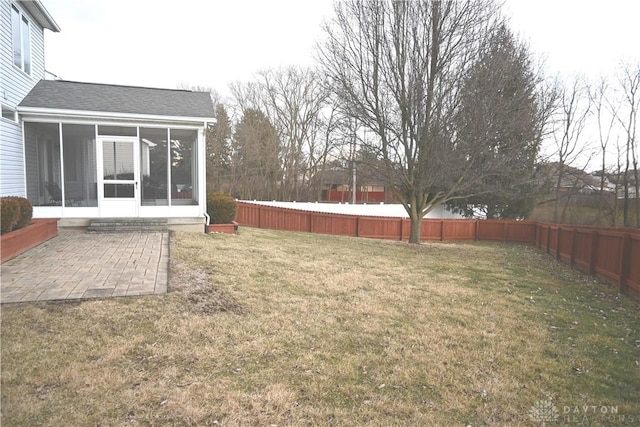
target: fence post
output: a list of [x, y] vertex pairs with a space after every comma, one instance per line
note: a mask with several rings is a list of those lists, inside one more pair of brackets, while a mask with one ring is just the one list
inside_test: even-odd
[[570, 265], [573, 269], [575, 262], [575, 250], [577, 237], [578, 233], [578, 229], [574, 228], [573, 230], [572, 228], [571, 246], [570, 251]]
[[621, 294], [627, 294], [628, 290], [628, 286], [627, 281], [629, 273], [630, 265], [631, 238], [630, 233], [624, 233], [621, 240], [621, 253], [620, 268], [619, 289]]
[[478, 241], [479, 231], [479, 221], [477, 218], [475, 221], [475, 241]]
[[[406, 226], [406, 222], [407, 222], [405, 218], [402, 218], [402, 239], [400, 240], [404, 240]], [[424, 226], [424, 222], [425, 221], [421, 220], [421, 231]]]
[[357, 216], [359, 217], [356, 217], [356, 237], [360, 237], [360, 221], [361, 217]]
[[597, 261], [598, 249], [598, 239], [599, 235], [597, 231], [595, 230], [594, 230], [591, 235], [591, 257], [589, 265], [589, 271], [590, 275], [594, 275], [595, 273], [595, 265]]
[[258, 228], [262, 228], [262, 206], [260, 205], [258, 205]]
[[562, 229], [559, 225], [557, 229], [556, 240], [556, 259], [560, 260], [561, 258], [561, 235]]
[[440, 228], [440, 240], [443, 241], [444, 241], [444, 220], [441, 220], [440, 223], [441, 227]]
[[310, 212], [309, 217], [309, 232], [313, 233], [313, 227], [314, 213], [312, 212]]
[[507, 222], [505, 221], [503, 221], [503, 243], [506, 243], [507, 241]]
[[[403, 239], [403, 218], [400, 218], [399, 229], [399, 241], [402, 241]], [[421, 231], [422, 229], [422, 223], [421, 224]], [[421, 221], [422, 222], [422, 218]]]

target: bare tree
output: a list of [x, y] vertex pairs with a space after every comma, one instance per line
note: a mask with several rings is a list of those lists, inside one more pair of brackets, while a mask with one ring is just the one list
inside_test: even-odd
[[318, 153], [319, 133], [322, 124], [321, 113], [328, 95], [319, 74], [308, 68], [289, 67], [282, 69], [268, 69], [257, 74], [258, 84], [262, 90], [263, 102], [265, 110], [277, 129], [282, 144], [283, 180], [281, 187], [281, 196], [283, 200], [299, 200], [301, 187], [307, 183], [309, 178], [310, 166], [317, 162], [316, 155], [322, 154], [323, 150]]
[[[623, 221], [625, 227], [631, 227], [631, 221], [629, 213], [630, 185], [633, 185], [635, 196], [635, 209], [636, 227], [640, 229], [640, 173], [638, 170], [638, 158], [640, 154], [638, 150], [637, 131], [638, 111], [640, 107], [640, 63], [635, 65], [623, 64], [618, 80], [620, 90], [622, 94], [622, 104], [620, 109], [616, 115], [618, 121], [624, 130], [625, 144], [625, 166], [623, 176], [624, 193], [623, 208]], [[630, 184], [630, 175], [633, 174], [633, 182]]]
[[254, 81], [246, 82], [238, 82], [240, 81], [229, 84], [229, 88], [232, 95], [231, 105], [233, 109], [233, 114], [236, 121], [243, 115], [245, 111], [249, 109], [260, 110], [264, 110], [264, 105], [261, 94], [261, 89], [258, 83]]
[[308, 167], [309, 199], [319, 201], [324, 182], [322, 180], [323, 175], [319, 173], [325, 170], [329, 161], [337, 155], [336, 150], [337, 146], [335, 138], [336, 131], [340, 123], [340, 116], [335, 106], [331, 106], [323, 110], [322, 115], [317, 119], [321, 121], [319, 127], [314, 127], [317, 131], [317, 135], [312, 138], [309, 148]]
[[258, 109], [266, 114], [277, 130], [281, 145], [281, 155], [283, 175], [280, 185], [280, 198], [284, 200], [299, 200], [307, 188], [314, 170], [325, 154], [328, 140], [321, 138], [325, 119], [323, 115], [326, 104], [327, 92], [321, 76], [311, 68], [288, 67], [277, 69], [268, 69], [257, 73], [255, 81], [233, 84], [231, 88], [239, 108], [243, 111], [249, 108]]
[[[598, 217], [597, 221], [601, 220], [606, 214], [605, 209], [607, 204], [605, 186], [605, 182], [607, 179], [607, 155], [617, 112], [617, 106], [610, 101], [609, 86], [607, 80], [602, 78], [597, 86], [593, 87], [590, 93], [590, 100], [596, 119], [598, 130], [598, 137], [601, 153], [600, 185], [598, 207]], [[615, 219], [615, 214], [611, 216]], [[607, 212], [611, 209], [606, 209]]]
[[615, 177], [614, 186], [614, 190], [615, 194], [614, 203], [612, 214], [612, 219], [611, 226], [616, 227], [618, 223], [618, 218], [620, 209], [619, 196], [621, 189], [621, 187], [624, 188], [621, 178], [624, 170], [622, 160], [624, 156], [624, 149], [619, 140], [618, 138], [616, 141], [616, 164], [614, 167], [614, 173]]
[[[454, 122], [460, 99], [461, 83], [478, 57], [480, 48], [500, 19], [491, 1], [417, 1], [405, 2], [348, 0], [335, 4], [335, 18], [324, 26], [326, 40], [319, 48], [319, 59], [340, 102], [342, 110], [377, 135], [368, 151], [376, 154], [384, 164], [386, 180], [404, 206], [411, 220], [410, 242], [419, 243], [422, 217], [428, 212], [446, 201], [469, 194], [472, 190], [486, 146], [483, 141], [461, 138]], [[493, 173], [505, 164], [487, 164], [483, 173]]]
[[[556, 146], [556, 177], [553, 221], [558, 222], [564, 221], [568, 204], [571, 197], [571, 191], [566, 194], [562, 194], [563, 188], [567, 188], [565, 173], [568, 167], [574, 165], [585, 152], [587, 145], [582, 137], [584, 131], [591, 112], [591, 106], [588, 86], [582, 78], [576, 77], [569, 85], [562, 86], [559, 92], [559, 102], [557, 120], [557, 125], [554, 131], [554, 139]], [[576, 189], [580, 184], [579, 177], [575, 177], [573, 185]], [[561, 202], [565, 203], [560, 213]]]

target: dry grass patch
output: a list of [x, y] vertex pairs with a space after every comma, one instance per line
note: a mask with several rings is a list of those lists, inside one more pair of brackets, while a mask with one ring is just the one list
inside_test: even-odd
[[[551, 399], [563, 418], [564, 406], [601, 405], [616, 406], [620, 423], [636, 424], [640, 417], [640, 315], [638, 302], [617, 296], [609, 286], [577, 274], [531, 247], [484, 244], [426, 244], [414, 247], [404, 243], [246, 229], [239, 236], [176, 234], [173, 249], [170, 293], [164, 296], [88, 301], [78, 304], [39, 303], [2, 306], [2, 420], [4, 425], [416, 425], [541, 425], [528, 415], [536, 401]], [[585, 414], [592, 424], [612, 424], [599, 414]]]

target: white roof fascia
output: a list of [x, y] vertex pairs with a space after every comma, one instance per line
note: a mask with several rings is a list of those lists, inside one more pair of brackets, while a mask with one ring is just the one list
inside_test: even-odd
[[215, 118], [199, 117], [171, 116], [164, 116], [145, 114], [122, 113], [112, 112], [103, 112], [80, 110], [55, 109], [35, 107], [24, 107], [17, 107], [18, 113], [28, 115], [28, 114], [43, 115], [54, 117], [84, 118], [107, 119], [119, 119], [149, 121], [172, 121], [195, 122], [200, 123], [215, 122]]
[[40, 0], [31, 0], [29, 1], [18, 1], [33, 17], [37, 21], [39, 25], [54, 32], [58, 32], [62, 31], [51, 15], [46, 9]]

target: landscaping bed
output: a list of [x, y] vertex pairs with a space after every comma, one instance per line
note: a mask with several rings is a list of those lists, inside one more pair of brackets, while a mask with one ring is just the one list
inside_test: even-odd
[[0, 248], [1, 258], [0, 262], [5, 262], [26, 251], [56, 236], [57, 236], [57, 225], [58, 219], [33, 219], [30, 224], [22, 228], [0, 235]]

